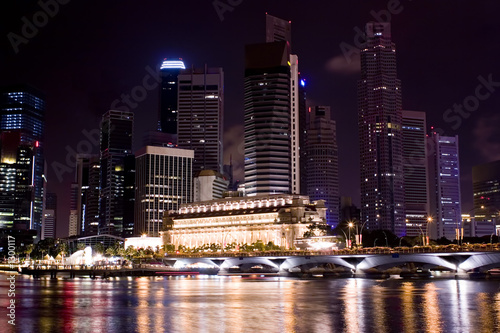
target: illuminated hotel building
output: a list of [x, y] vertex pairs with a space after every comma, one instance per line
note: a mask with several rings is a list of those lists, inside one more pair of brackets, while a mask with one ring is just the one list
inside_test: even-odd
[[182, 70], [186, 68], [182, 59], [172, 60], [164, 59], [161, 65], [160, 70], [161, 85], [160, 90], [159, 127], [158, 130], [164, 133], [170, 134], [171, 141], [176, 141], [178, 110], [178, 75], [181, 69]]
[[[428, 139], [428, 145], [429, 195], [430, 211], [433, 221], [429, 226], [430, 236], [431, 239], [437, 239], [444, 237], [450, 240], [457, 239], [457, 232], [461, 227], [462, 220], [461, 211], [460, 174], [459, 165], [458, 136], [451, 137], [441, 136], [435, 132]], [[460, 237], [463, 232], [460, 230]]]
[[427, 232], [427, 218], [429, 218], [427, 169], [426, 124], [426, 117], [424, 112], [410, 111], [402, 111], [402, 118], [403, 148], [403, 170], [405, 197], [404, 203], [406, 223], [406, 236], [417, 236]]
[[358, 83], [358, 121], [360, 141], [361, 199], [361, 223], [366, 223], [366, 228], [370, 230], [382, 229], [391, 231], [399, 237], [405, 236], [406, 230], [404, 207], [403, 169], [402, 152], [402, 111], [401, 82], [397, 77], [395, 44], [391, 40], [390, 23], [369, 22], [366, 26], [366, 41], [361, 50], [361, 77]]
[[177, 210], [181, 204], [191, 202], [193, 197], [192, 192], [193, 185], [192, 180], [192, 169], [194, 154], [192, 150], [163, 147], [146, 146], [136, 152], [136, 175], [135, 222], [134, 233], [137, 235], [159, 236], [159, 231], [163, 230], [163, 219], [164, 212], [172, 210]]
[[27, 224], [26, 229], [33, 229], [37, 231], [38, 239], [41, 235], [42, 221], [44, 176], [44, 130], [45, 102], [43, 94], [37, 90], [27, 85], [20, 85], [3, 88], [0, 92], [0, 131], [13, 130], [21, 130], [21, 140], [24, 144], [32, 146], [35, 150], [33, 158], [34, 162], [34, 174], [32, 187], [33, 193], [33, 198], [32, 217]]
[[206, 66], [200, 69], [193, 68], [180, 71], [178, 78], [178, 148], [194, 150], [193, 173], [203, 170], [214, 170], [222, 174], [223, 141], [222, 137], [223, 133], [224, 95], [224, 77], [222, 68], [210, 68]]
[[177, 249], [180, 245], [192, 248], [212, 243], [224, 245], [232, 243], [243, 244], [249, 244], [261, 241], [265, 244], [271, 242], [282, 247], [289, 248], [293, 246], [295, 239], [302, 238], [311, 223], [325, 224], [325, 209], [323, 200], [315, 202], [310, 202], [307, 196], [277, 194], [249, 197], [236, 197], [181, 205], [178, 213], [172, 213], [165, 217], [166, 228], [168, 231], [164, 233], [165, 243], [175, 245]]

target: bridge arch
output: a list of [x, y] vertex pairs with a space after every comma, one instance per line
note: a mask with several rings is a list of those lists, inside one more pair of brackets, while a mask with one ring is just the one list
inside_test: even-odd
[[357, 269], [364, 270], [372, 268], [388, 269], [389, 268], [399, 266], [409, 262], [425, 264], [430, 266], [439, 267], [439, 266], [448, 268], [451, 270], [457, 270], [457, 265], [448, 261], [441, 257], [434, 254], [404, 254], [396, 256], [382, 255], [378, 255], [368, 256], [361, 262], [357, 265]]
[[459, 268], [465, 271], [469, 271], [478, 269], [482, 271], [488, 270], [492, 268], [500, 268], [500, 253], [477, 253], [470, 257], [458, 266]]

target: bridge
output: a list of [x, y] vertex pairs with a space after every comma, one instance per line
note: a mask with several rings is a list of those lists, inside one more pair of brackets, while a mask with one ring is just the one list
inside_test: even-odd
[[100, 277], [129, 276], [216, 274], [221, 275], [248, 275], [305, 276], [316, 275], [344, 277], [382, 277], [396, 274], [412, 277], [429, 277], [432, 271], [441, 271], [450, 272], [460, 277], [488, 277], [493, 273], [500, 273], [500, 244], [489, 244], [473, 247], [467, 246], [457, 247], [373, 248], [319, 252], [312, 251], [240, 252], [214, 253], [192, 253], [168, 255], [162, 260], [165, 265], [134, 264], [126, 266], [78, 266], [38, 265], [22, 268], [21, 273], [38, 277], [49, 274], [53, 279], [58, 275], [67, 275], [71, 278], [78, 276]]
[[378, 253], [343, 253], [339, 254], [315, 253], [290, 253], [286, 254], [274, 253], [243, 254], [234, 253], [209, 256], [205, 254], [197, 255], [185, 255], [170, 257], [165, 261], [172, 267], [180, 270], [191, 269], [196, 267], [207, 268], [217, 268], [219, 275], [244, 275], [261, 273], [270, 275], [289, 276], [298, 273], [308, 273], [320, 268], [326, 273], [353, 273], [356, 277], [374, 273], [382, 273], [391, 269], [398, 268], [408, 271], [427, 271], [432, 270], [453, 272], [459, 275], [465, 276], [469, 274], [485, 274], [493, 268], [500, 268], [500, 250], [485, 251], [417, 252], [418, 251], [399, 252], [388, 248]]

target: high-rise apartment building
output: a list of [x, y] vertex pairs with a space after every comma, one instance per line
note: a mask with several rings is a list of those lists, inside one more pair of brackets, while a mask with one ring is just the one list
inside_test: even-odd
[[160, 94], [159, 123], [158, 130], [162, 132], [170, 135], [170, 140], [176, 142], [178, 113], [178, 76], [180, 71], [186, 69], [182, 59], [172, 60], [164, 59], [160, 68], [160, 77], [161, 81]]
[[430, 210], [432, 221], [429, 226], [430, 238], [435, 239], [445, 237], [450, 240], [457, 239], [461, 239], [462, 235], [461, 201], [460, 184], [459, 155], [458, 136], [451, 137], [441, 136], [436, 133], [432, 133], [428, 140], [428, 150], [429, 196]]
[[179, 87], [178, 100], [178, 148], [194, 150], [193, 173], [203, 170], [212, 170], [222, 173], [223, 141], [222, 137], [223, 131], [224, 97], [224, 78], [222, 68], [210, 68], [206, 66], [200, 69], [192, 68], [181, 71], [178, 76]]
[[33, 184], [31, 184], [33, 193], [33, 197], [32, 217], [28, 224], [28, 229], [32, 229], [36, 230], [39, 238], [41, 234], [43, 202], [43, 191], [44, 157], [43, 153], [44, 141], [44, 130], [45, 102], [43, 94], [30, 86], [24, 85], [20, 85], [3, 88], [0, 92], [0, 131], [13, 130], [20, 130], [22, 143], [35, 147], [33, 158]]
[[402, 118], [403, 148], [403, 161], [404, 191], [404, 204], [406, 227], [406, 235], [409, 236], [427, 235], [428, 230], [427, 225], [429, 216], [427, 169], [427, 153], [426, 120], [426, 116], [424, 112], [410, 111], [402, 111]]
[[162, 219], [165, 212], [172, 210], [177, 210], [181, 204], [192, 202], [193, 196], [192, 190], [193, 186], [192, 169], [194, 156], [194, 152], [191, 150], [162, 147], [145, 146], [136, 152], [136, 181], [135, 214], [135, 229], [134, 233], [138, 235], [146, 234], [149, 236], [158, 236], [159, 232], [163, 230], [163, 223]]
[[401, 81], [397, 78], [395, 45], [391, 39], [390, 23], [369, 22], [366, 26], [366, 41], [361, 50], [361, 78], [358, 82], [358, 121], [360, 140], [361, 203], [362, 217], [362, 223], [366, 223], [366, 228], [370, 230], [379, 229], [390, 230], [398, 236], [404, 236], [406, 232], [405, 227], [403, 175], [402, 146], [402, 114]]
[[126, 161], [133, 160], [132, 150], [134, 113], [126, 111], [110, 110], [103, 115], [101, 123], [100, 162], [100, 186], [101, 190], [100, 195], [100, 217], [99, 234], [111, 234], [123, 237], [126, 225], [133, 224], [133, 217], [128, 210], [126, 190], [132, 190], [125, 185], [134, 180], [128, 179], [134, 176], [131, 167]]
[[472, 173], [474, 209], [473, 208], [476, 221], [489, 221], [499, 223], [500, 209], [500, 160], [478, 165], [472, 167]]
[[330, 106], [314, 106], [309, 108], [309, 122], [307, 128], [306, 151], [307, 160], [306, 164], [307, 174], [306, 178], [307, 188], [307, 194], [311, 200], [324, 200], [327, 208], [326, 213], [327, 224], [334, 227], [339, 223], [339, 184], [338, 161], [338, 152], [336, 136], [336, 123], [331, 118]]

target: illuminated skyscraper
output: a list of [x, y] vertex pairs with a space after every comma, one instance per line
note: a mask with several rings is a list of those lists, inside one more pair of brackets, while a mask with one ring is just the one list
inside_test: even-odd
[[161, 65], [160, 70], [161, 85], [160, 90], [159, 126], [158, 130], [171, 135], [171, 141], [176, 141], [178, 113], [178, 75], [181, 69], [186, 69], [182, 59], [174, 60], [170, 60], [164, 59]]
[[439, 134], [433, 133], [428, 139], [429, 196], [430, 210], [433, 220], [429, 227], [431, 239], [438, 239], [444, 237], [450, 240], [461, 238], [462, 234], [460, 179], [458, 140], [458, 136], [450, 137], [440, 136]]
[[224, 76], [222, 68], [210, 68], [206, 66], [200, 69], [193, 68], [181, 71], [178, 76], [179, 83], [178, 112], [178, 148], [194, 150], [193, 173], [205, 170], [212, 170], [222, 173], [223, 141], [222, 137], [223, 131], [224, 99]]
[[32, 187], [33, 191], [33, 198], [32, 217], [29, 222], [27, 228], [36, 230], [39, 238], [40, 237], [42, 224], [43, 194], [44, 154], [43, 155], [44, 139], [44, 131], [45, 101], [42, 93], [31, 87], [24, 85], [3, 88], [0, 92], [0, 130], [20, 130], [22, 143], [28, 145], [35, 147], [35, 152], [33, 157], [34, 165], [34, 174]]
[[126, 214], [129, 207], [126, 198], [131, 196], [126, 194], [132, 189], [127, 188], [128, 178], [135, 177], [132, 171], [133, 168], [127, 163], [130, 159], [134, 160], [132, 152], [133, 133], [134, 113], [126, 111], [110, 110], [104, 114], [101, 123], [100, 159], [101, 163], [100, 169], [101, 175], [100, 182], [101, 186], [100, 201], [100, 217], [99, 234], [113, 234], [119, 236], [123, 236], [127, 226], [133, 225], [133, 214]]
[[150, 236], [158, 236], [163, 227], [163, 223], [162, 219], [165, 212], [172, 210], [177, 210], [181, 204], [192, 202], [193, 196], [192, 190], [193, 186], [192, 169], [194, 153], [192, 150], [174, 148], [146, 146], [136, 152], [136, 189], [137, 187], [135, 202], [135, 234], [139, 235], [146, 234]]
[[361, 50], [361, 78], [358, 82], [358, 121], [360, 140], [361, 203], [362, 223], [366, 223], [366, 228], [371, 230], [380, 229], [389, 230], [401, 237], [405, 235], [404, 192], [403, 183], [401, 97], [401, 83], [397, 77], [396, 64], [396, 53], [395, 46], [391, 39], [390, 23], [369, 22], [366, 26], [366, 42]]
[[[474, 213], [476, 221], [496, 221], [498, 225], [500, 221], [499, 217], [500, 215], [500, 160], [478, 165], [472, 167], [472, 175], [474, 198]], [[498, 226], [497, 231], [500, 226]]]
[[54, 193], [46, 193], [45, 198], [45, 206], [43, 212], [43, 217], [42, 232], [41, 239], [52, 238], [56, 237], [57, 213], [57, 195]]
[[324, 200], [327, 208], [326, 213], [327, 224], [334, 227], [339, 223], [339, 183], [338, 160], [338, 152], [336, 136], [336, 122], [331, 119], [330, 106], [315, 106], [309, 108], [310, 119], [307, 127], [306, 152], [307, 159], [306, 166], [307, 174], [306, 172], [307, 194], [311, 200]]
[[85, 155], [81, 154], [76, 156], [76, 177], [75, 181], [78, 185], [78, 190], [76, 208], [78, 216], [78, 234], [88, 236], [98, 234], [99, 220], [99, 196], [100, 186], [99, 182], [100, 174], [100, 162], [99, 155]]
[[427, 168], [426, 125], [426, 116], [424, 112], [410, 111], [402, 111], [402, 118], [403, 148], [403, 160], [405, 200], [406, 236], [417, 236], [427, 232], [427, 218], [429, 217]]
[[34, 196], [33, 161], [36, 154], [36, 147], [23, 142], [23, 130], [14, 130], [12, 131], [3, 131], [0, 136], [0, 150], [1, 154], [0, 171], [0, 229], [21, 229], [25, 230], [30, 229], [34, 218]]

